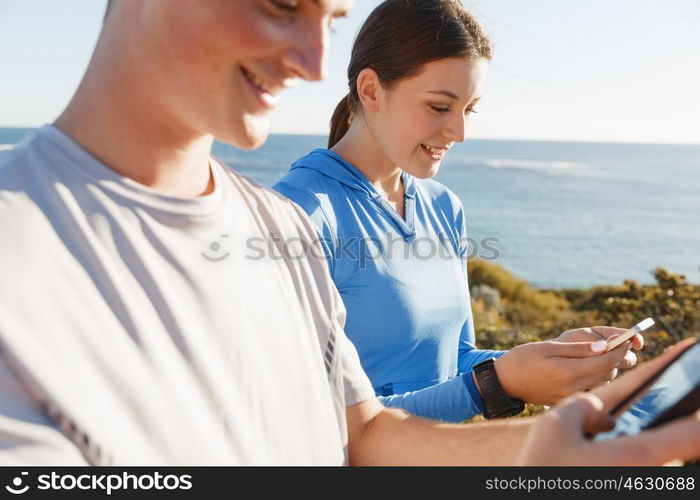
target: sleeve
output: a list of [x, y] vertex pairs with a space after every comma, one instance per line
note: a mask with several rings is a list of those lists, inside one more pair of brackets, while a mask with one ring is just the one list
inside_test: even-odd
[[396, 395], [378, 397], [385, 406], [402, 408], [414, 414], [425, 417], [450, 422], [461, 422], [484, 412], [484, 403], [472, 376], [472, 370], [474, 366], [482, 361], [504, 355], [508, 351], [486, 350], [476, 349], [474, 342], [474, 330], [471, 307], [469, 307], [468, 316], [461, 330], [458, 349], [458, 375], [442, 383], [417, 391]]
[[341, 360], [343, 375], [345, 406], [352, 406], [375, 397], [375, 393], [370, 381], [362, 367], [355, 346], [347, 337], [341, 329], [341, 333], [339, 341], [341, 352]]
[[[330, 331], [330, 338], [322, 340], [322, 354], [328, 369], [333, 367], [335, 359], [339, 368], [331, 377], [338, 385], [343, 387], [344, 406], [352, 406], [376, 396], [370, 381], [361, 365], [358, 353], [354, 345], [347, 337], [344, 330], [346, 317], [346, 311], [343, 301], [326, 264], [319, 265], [314, 261], [311, 267], [314, 274], [314, 288], [323, 298], [324, 308], [328, 311], [330, 324], [320, 328], [319, 331]], [[300, 189], [291, 187], [283, 183], [278, 183], [274, 188], [294, 202], [295, 209], [304, 222], [304, 233], [311, 237], [324, 234], [331, 238], [331, 230], [317, 200], [312, 194]], [[332, 256], [330, 248], [327, 255]]]
[[375, 393], [370, 381], [362, 366], [355, 346], [345, 333], [346, 310], [341, 297], [333, 282], [329, 278], [332, 307], [332, 328], [335, 332], [335, 339], [334, 343], [337, 347], [341, 371], [345, 406], [352, 406], [375, 397]]
[[382, 396], [378, 398], [385, 406], [405, 409], [415, 415], [442, 421], [457, 423], [467, 420], [483, 412], [483, 401], [473, 381], [472, 374], [468, 372], [457, 376], [442, 383], [419, 390], [398, 395]]
[[317, 198], [310, 192], [302, 188], [292, 186], [285, 182], [279, 182], [273, 186], [276, 191], [290, 199], [306, 213], [318, 235], [317, 242], [322, 251], [314, 255], [314, 257], [325, 258], [332, 277], [335, 271], [334, 258], [336, 254], [334, 245], [336, 241], [335, 234]]
[[476, 403], [480, 413], [484, 412], [484, 403], [472, 376], [473, 367], [485, 360], [500, 357], [507, 353], [507, 351], [477, 349], [473, 342], [474, 337], [471, 307], [468, 319], [463, 326], [460, 338], [458, 352], [458, 371], [463, 374], [464, 379], [470, 393], [475, 395]]
[[27, 393], [8, 366], [4, 358], [0, 355], [0, 465], [87, 465], [82, 453], [60, 430], [55, 422], [50, 419]]

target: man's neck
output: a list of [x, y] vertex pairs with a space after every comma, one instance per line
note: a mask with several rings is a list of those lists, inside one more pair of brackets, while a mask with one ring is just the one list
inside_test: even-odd
[[104, 164], [121, 175], [166, 194], [183, 197], [201, 196], [213, 191], [214, 185], [209, 166], [210, 152], [214, 137], [189, 129], [161, 102], [153, 88], [158, 88], [149, 79], [148, 69], [133, 68], [138, 57], [122, 47], [110, 47], [109, 33], [103, 32], [92, 60], [78, 90], [67, 108], [55, 122], [55, 126], [63, 131]]

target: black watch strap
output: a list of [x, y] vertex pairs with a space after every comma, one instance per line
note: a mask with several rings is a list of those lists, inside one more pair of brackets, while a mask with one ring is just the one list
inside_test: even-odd
[[479, 389], [485, 404], [484, 417], [488, 419], [495, 418], [512, 416], [518, 414], [524, 410], [525, 405], [522, 400], [510, 398], [503, 389], [498, 378], [494, 365], [495, 359], [493, 358], [482, 362], [473, 367], [473, 372]]

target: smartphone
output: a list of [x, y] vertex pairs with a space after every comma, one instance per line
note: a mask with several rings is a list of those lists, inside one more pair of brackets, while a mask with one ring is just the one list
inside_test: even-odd
[[626, 332], [622, 334], [608, 342], [607, 346], [606, 351], [607, 352], [630, 340], [637, 334], [647, 329], [655, 324], [654, 320], [651, 318], [646, 318], [634, 326]]
[[692, 413], [700, 408], [700, 342], [695, 341], [671, 362], [648, 379], [636, 390], [621, 402], [610, 413], [615, 419], [615, 427], [610, 431], [596, 435], [595, 440], [604, 440], [623, 435], [632, 435]]

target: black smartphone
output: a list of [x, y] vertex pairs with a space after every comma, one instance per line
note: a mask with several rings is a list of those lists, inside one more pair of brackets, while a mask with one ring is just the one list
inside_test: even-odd
[[671, 362], [648, 379], [636, 390], [621, 402], [611, 411], [611, 415], [616, 418], [614, 429], [594, 436], [597, 441], [624, 435], [632, 435], [692, 413], [700, 408], [700, 342], [696, 341]]

